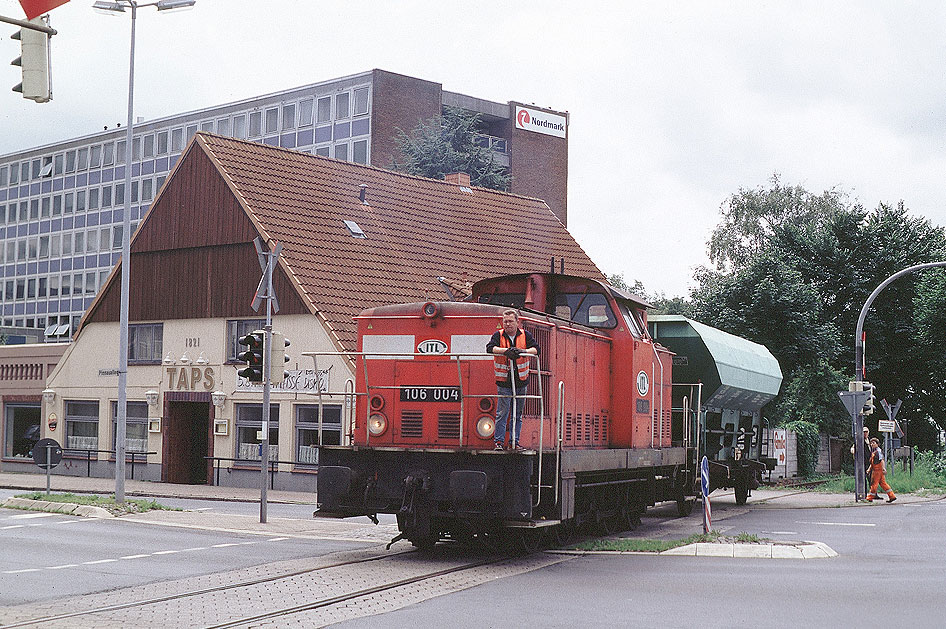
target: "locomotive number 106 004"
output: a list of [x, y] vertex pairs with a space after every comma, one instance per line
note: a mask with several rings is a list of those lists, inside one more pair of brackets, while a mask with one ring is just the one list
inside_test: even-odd
[[400, 390], [400, 401], [405, 402], [460, 402], [460, 391], [459, 387], [402, 387]]

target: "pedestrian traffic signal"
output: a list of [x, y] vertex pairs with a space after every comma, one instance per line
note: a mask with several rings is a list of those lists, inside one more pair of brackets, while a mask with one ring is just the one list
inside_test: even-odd
[[270, 382], [275, 385], [282, 383], [285, 378], [289, 375], [284, 369], [285, 363], [289, 362], [290, 358], [285, 349], [290, 345], [290, 341], [281, 332], [271, 332], [271, 345], [267, 352], [268, 361], [270, 373]]
[[248, 381], [258, 383], [263, 381], [263, 341], [264, 335], [263, 331], [257, 330], [238, 339], [239, 344], [248, 348], [237, 356], [238, 359], [246, 362], [247, 367], [238, 371], [238, 375], [247, 379]]
[[[10, 64], [21, 68], [21, 82], [13, 88], [13, 91], [22, 93], [23, 98], [33, 100], [38, 103], [44, 103], [51, 100], [51, 93], [49, 63], [49, 35], [45, 32], [26, 28], [22, 28], [11, 35], [11, 39], [20, 40], [21, 50], [20, 56], [13, 60]], [[32, 19], [30, 23], [46, 28], [47, 25], [42, 17]]]
[[873, 413], [875, 409], [874, 385], [872, 383], [864, 381], [866, 382], [862, 382], [863, 391], [869, 393], [863, 409], [863, 415], [869, 415]]

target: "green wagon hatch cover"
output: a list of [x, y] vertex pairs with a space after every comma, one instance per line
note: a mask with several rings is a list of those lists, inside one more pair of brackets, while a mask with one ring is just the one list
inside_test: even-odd
[[651, 334], [660, 343], [675, 353], [673, 370], [675, 382], [690, 383], [703, 382], [703, 406], [752, 411], [759, 409], [778, 394], [783, 377], [777, 360], [764, 346], [679, 315], [649, 315], [648, 322]]

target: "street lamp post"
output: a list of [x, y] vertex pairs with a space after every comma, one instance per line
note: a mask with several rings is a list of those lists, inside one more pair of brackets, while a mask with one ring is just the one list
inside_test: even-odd
[[118, 379], [118, 404], [116, 422], [115, 449], [116, 464], [115, 471], [115, 500], [122, 504], [126, 498], [124, 489], [126, 444], [128, 350], [130, 265], [132, 160], [133, 130], [133, 107], [135, 52], [135, 31], [138, 8], [153, 6], [159, 11], [191, 7], [197, 0], [158, 0], [154, 2], [140, 3], [135, 0], [120, 0], [114, 1], [98, 0], [92, 6], [98, 11], [112, 15], [125, 12], [126, 7], [131, 10], [131, 22], [125, 160], [125, 181], [123, 223], [120, 316], [119, 356]]

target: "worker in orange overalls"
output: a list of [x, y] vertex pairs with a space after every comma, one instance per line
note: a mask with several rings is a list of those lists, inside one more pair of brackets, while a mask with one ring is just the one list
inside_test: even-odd
[[871, 474], [871, 484], [870, 491], [866, 498], [867, 501], [871, 502], [878, 497], [877, 493], [878, 485], [886, 491], [888, 496], [888, 502], [892, 502], [896, 500], [896, 496], [885, 479], [885, 462], [883, 454], [880, 449], [878, 438], [871, 438], [870, 442], [871, 452], [870, 466]]

